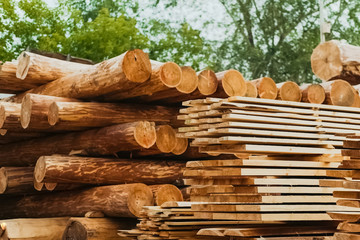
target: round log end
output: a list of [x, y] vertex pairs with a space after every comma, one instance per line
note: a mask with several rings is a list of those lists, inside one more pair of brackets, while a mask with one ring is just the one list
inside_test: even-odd
[[155, 197], [155, 203], [157, 206], [161, 206], [162, 204], [166, 202], [177, 201], [183, 201], [183, 197], [182, 193], [176, 186], [169, 184], [165, 184], [163, 185], [155, 185], [153, 190]]
[[34, 178], [34, 189], [36, 189], [38, 191], [42, 191], [43, 187], [44, 187], [44, 183], [42, 182], [35, 181], [37, 180]]
[[170, 87], [170, 88], [175, 87], [179, 85], [182, 79], [182, 71], [181, 69], [176, 63], [172, 62], [165, 62], [160, 68], [160, 78], [162, 82], [165, 86]]
[[326, 81], [331, 79], [341, 74], [343, 68], [341, 60], [340, 51], [336, 41], [330, 41], [323, 43], [319, 44], [313, 51], [311, 58], [311, 65], [313, 73], [322, 80]]
[[140, 217], [140, 213], [144, 205], [145, 206], [153, 206], [154, 204], [154, 199], [153, 194], [151, 190], [147, 185], [140, 183], [136, 184], [130, 184], [133, 186], [129, 187], [129, 191], [127, 203], [129, 211], [136, 217]]
[[24, 80], [26, 77], [27, 76], [30, 65], [30, 58], [31, 58], [26, 52], [22, 52], [18, 58], [18, 64], [17, 66], [16, 77], [22, 80]]
[[76, 240], [81, 240], [88, 239], [87, 232], [86, 228], [79, 222], [77, 221], [73, 221], [72, 219], [72, 221], [68, 223], [62, 237], [63, 240], [69, 240], [67, 239]]
[[141, 50], [140, 49], [137, 49], [129, 51], [125, 54], [122, 64], [122, 68], [124, 73], [126, 77], [129, 81], [141, 83], [146, 81], [150, 78], [151, 74], [151, 64], [148, 55]]
[[[2, 105], [0, 105], [0, 128], [2, 128], [3, 127], [6, 120], [6, 110], [4, 106]], [[1, 129], [4, 130], [6, 129]], [[2, 133], [1, 135], [3, 135]]]
[[45, 188], [49, 191], [51, 191], [55, 190], [55, 189], [57, 185], [57, 183], [44, 183]]
[[218, 85], [218, 80], [214, 71], [210, 70], [202, 70], [198, 76], [198, 89], [201, 94], [207, 96], [212, 94], [216, 92]]
[[[307, 87], [303, 90], [303, 101], [306, 102], [317, 104], [322, 104], [325, 100], [325, 91], [323, 87], [321, 85], [317, 84], [310, 84], [309, 86], [305, 86]], [[304, 90], [307, 93], [305, 94], [304, 95]], [[304, 98], [305, 96], [306, 98], [305, 100]]]
[[335, 80], [333, 81], [327, 83], [329, 84], [323, 84], [324, 88], [327, 93], [329, 99], [328, 102], [330, 104], [340, 106], [352, 106], [354, 102], [355, 98], [355, 94], [351, 85], [347, 82], [343, 80]]
[[195, 71], [192, 67], [188, 66], [183, 66], [181, 67], [182, 75], [181, 80], [179, 85], [177, 86], [176, 87], [177, 90], [182, 93], [188, 94], [196, 90], [198, 85], [198, 78]]
[[359, 92], [352, 87], [352, 89], [354, 93], [354, 101], [352, 107], [360, 107], [360, 99]]
[[172, 153], [176, 155], [180, 155], [184, 153], [187, 150], [188, 146], [188, 139], [186, 138], [180, 138], [176, 137], [176, 145], [174, 149], [173, 148]]
[[257, 89], [255, 85], [256, 84], [251, 83], [253, 82], [247, 81], [246, 82], [246, 90], [245, 97], [249, 97], [256, 98], [258, 95]]
[[5, 169], [6, 168], [0, 168], [0, 194], [3, 194], [6, 190], [8, 182], [7, 175]]
[[258, 92], [258, 96], [261, 98], [268, 99], [276, 99], [277, 95], [277, 87], [275, 82], [272, 78], [268, 77], [262, 77], [262, 78], [251, 81], [255, 84], [256, 84]]
[[141, 121], [137, 123], [137, 124], [134, 131], [134, 137], [136, 141], [141, 147], [145, 148], [149, 148], [155, 144], [157, 136], [156, 134], [156, 130], [153, 122], [143, 121]]
[[21, 125], [25, 130], [29, 125], [31, 120], [32, 104], [31, 95], [27, 94], [26, 94], [22, 100], [21, 106], [21, 110], [20, 119]]
[[301, 100], [302, 95], [301, 91], [297, 83], [290, 81], [286, 81], [288, 82], [281, 83], [281, 87], [279, 87], [278, 91], [279, 99], [286, 101], [291, 101], [300, 102]]
[[175, 149], [176, 145], [176, 133], [174, 129], [171, 126], [167, 125], [160, 125], [162, 126], [158, 126], [156, 130], [156, 145], [159, 150], [164, 153], [169, 153]]
[[243, 96], [245, 95], [247, 90], [246, 87], [246, 83], [244, 78], [240, 72], [235, 70], [230, 70], [225, 73], [225, 74], [222, 80], [222, 85], [225, 92], [228, 96]]
[[46, 168], [46, 163], [44, 155], [37, 160], [34, 170], [34, 177], [36, 182], [43, 182], [44, 178], [45, 178]]
[[59, 120], [59, 108], [56, 102], [54, 102], [49, 106], [48, 115], [48, 123], [52, 126], [56, 125], [56, 124]]

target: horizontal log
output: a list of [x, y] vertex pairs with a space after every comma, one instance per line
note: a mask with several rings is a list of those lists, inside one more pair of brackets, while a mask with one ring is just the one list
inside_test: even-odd
[[9, 131], [5, 129], [0, 129], [0, 144], [7, 144], [11, 143], [24, 141], [29, 140], [35, 138], [44, 137], [48, 135], [45, 133], [34, 132], [20, 131], [15, 131], [11, 130]]
[[144, 121], [140, 122], [125, 123], [102, 128], [89, 130], [82, 132], [75, 132], [55, 135], [43, 138], [34, 139], [27, 141], [4, 145], [0, 145], [0, 165], [5, 166], [19, 166], [34, 165], [40, 156], [56, 154], [68, 154], [74, 150], [82, 150], [90, 155], [110, 155], [120, 151], [130, 151], [138, 149], [151, 147], [156, 142], [156, 132], [155, 130], [154, 123]]
[[35, 192], [34, 185], [33, 187], [34, 175], [34, 167], [4, 167], [0, 168], [0, 194], [24, 194], [31, 193]]
[[17, 103], [7, 102], [0, 102], [0, 126], [2, 129], [13, 130], [22, 130], [22, 128], [20, 122], [21, 104]]
[[243, 96], [248, 97], [250, 97], [257, 98], [258, 94], [257, 88], [255, 84], [256, 83], [254, 83], [250, 81], [246, 81], [246, 90], [247, 88], [245, 95]]
[[153, 206], [153, 194], [149, 187], [140, 183], [130, 184], [95, 187], [87, 189], [32, 195], [20, 197], [6, 198], [1, 198], [0, 213], [0, 218], [4, 219], [8, 218], [27, 217], [42, 217], [83, 216], [90, 211], [96, 211], [101, 212], [110, 217], [129, 217], [131, 218], [138, 217], [143, 206]]
[[95, 158], [68, 156], [43, 156], [38, 159], [35, 168], [34, 173], [36, 181], [41, 182], [72, 183], [95, 184], [114, 184], [135, 183], [139, 182], [147, 184], [169, 184], [174, 183], [182, 177], [182, 171], [185, 166], [185, 161], [168, 161], [162, 160], [156, 161], [146, 160], [124, 159]]
[[154, 195], [154, 201], [155, 205], [160, 206], [164, 203], [166, 202], [179, 201], [183, 201], [183, 198], [182, 193], [176, 186], [169, 184], [164, 184], [160, 185], [153, 185], [149, 186], [152, 191]]
[[323, 87], [319, 84], [304, 84], [300, 86], [300, 88], [302, 92], [302, 102], [305, 102], [317, 104], [322, 104], [325, 100], [325, 91]]
[[276, 84], [272, 78], [268, 77], [264, 77], [250, 81], [257, 86], [258, 95], [260, 98], [271, 99], [276, 99], [278, 94], [278, 92]]
[[348, 82], [341, 80], [335, 80], [333, 81], [325, 82], [321, 84], [325, 91], [326, 97], [324, 102], [330, 105], [345, 106], [352, 106], [354, 102], [355, 98], [355, 94], [351, 86]]
[[216, 92], [215, 92], [210, 96], [213, 97], [217, 97], [226, 98], [232, 96], [245, 96], [247, 89], [246, 82], [243, 76], [239, 71], [232, 69], [216, 73], [215, 75], [219, 82], [217, 88]]
[[199, 95], [197, 96], [205, 95], [203, 96], [208, 96], [214, 94], [216, 91], [218, 87], [219, 81], [214, 71], [210, 70], [202, 70], [198, 75], [198, 89]]
[[276, 85], [278, 89], [278, 94], [277, 99], [280, 100], [287, 101], [291, 101], [300, 102], [302, 98], [302, 93], [298, 85], [294, 82], [290, 81], [285, 81], [287, 82], [284, 82], [276, 84]]

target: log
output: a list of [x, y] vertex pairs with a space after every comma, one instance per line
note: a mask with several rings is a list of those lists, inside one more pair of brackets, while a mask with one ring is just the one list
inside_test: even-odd
[[63, 240], [96, 240], [100, 239], [113, 240], [121, 238], [117, 233], [119, 229], [132, 229], [136, 227], [136, 222], [132, 219], [127, 219], [105, 218], [88, 218], [71, 218], [68, 222], [62, 237]]
[[56, 154], [68, 154], [73, 150], [82, 150], [90, 155], [109, 155], [121, 151], [130, 151], [138, 149], [151, 147], [156, 142], [156, 133], [154, 124], [146, 121], [137, 122], [115, 125], [98, 129], [89, 130], [82, 132], [75, 132], [63, 134], [59, 134], [48, 137], [42, 138], [0, 146], [0, 166], [21, 166], [34, 165], [40, 156]]
[[26, 132], [18, 131], [20, 132], [14, 131], [8, 131], [4, 129], [0, 129], [0, 144], [6, 144], [23, 141], [28, 140], [35, 138], [44, 137], [48, 135], [44, 133], [34, 132]]
[[13, 130], [21, 130], [22, 128], [20, 122], [21, 105], [17, 103], [5, 102], [1, 102], [0, 105], [1, 105], [0, 110], [0, 126], [2, 129]]
[[354, 93], [354, 101], [352, 105], [352, 107], [360, 107], [360, 96], [358, 90], [357, 90], [352, 86], [351, 86]]
[[57, 217], [68, 216], [81, 217], [90, 211], [96, 211], [103, 212], [105, 216], [114, 217], [131, 217], [129, 218], [139, 217], [143, 206], [153, 206], [153, 195], [151, 189], [147, 186], [140, 183], [135, 184], [129, 184], [95, 187], [87, 189], [31, 195], [21, 197], [5, 198], [1, 198], [0, 213], [0, 218], [35, 217]]
[[25, 194], [35, 192], [34, 185], [34, 167], [3, 167], [1, 168], [0, 169], [0, 194]]
[[272, 79], [269, 77], [264, 77], [250, 81], [255, 84], [257, 88], [258, 94], [258, 95], [260, 98], [271, 99], [276, 99], [278, 92], [276, 84], [273, 79]]
[[218, 87], [219, 81], [217, 78], [215, 73], [211, 70], [202, 70], [198, 75], [198, 90], [201, 95], [207, 96], [211, 95], [215, 93]]
[[169, 153], [173, 151], [175, 149], [176, 145], [176, 132], [171, 126], [167, 125], [156, 126], [156, 147], [163, 153]]
[[98, 158], [67, 156], [43, 156], [38, 159], [35, 168], [34, 175], [37, 182], [75, 183], [90, 184], [99, 184], [103, 185], [108, 184], [114, 184], [135, 183], [139, 182], [147, 184], [159, 184], [174, 183], [182, 177], [182, 171], [185, 166], [185, 162], [181, 161], [168, 161], [160, 160], [156, 161], [146, 160]]
[[60, 60], [55, 58], [52, 58], [29, 52], [23, 51], [18, 58], [18, 63], [16, 73], [16, 77], [27, 82], [36, 84], [41, 85], [52, 81], [75, 73], [88, 71], [87, 70], [93, 66], [91, 65], [84, 64], [73, 62]]
[[42, 182], [37, 182], [35, 178], [33, 179], [34, 189], [36, 189], [38, 191], [42, 191], [44, 187], [44, 183]]
[[94, 127], [102, 127], [111, 125], [136, 121], [143, 121], [141, 120], [153, 121], [157, 123], [166, 123], [176, 127], [183, 125], [183, 121], [177, 120], [178, 109], [174, 108], [159, 106], [154, 106], [135, 104], [114, 103], [78, 102], [53, 102], [48, 109], [48, 124], [59, 130], [64, 130], [74, 128], [82, 128], [84, 129]]
[[[135, 87], [148, 80], [151, 74], [151, 65], [148, 56], [142, 50], [137, 49], [128, 51], [114, 58], [102, 62], [91, 67], [85, 72], [80, 72], [57, 79], [27, 92], [31, 93], [61, 97], [85, 99], [89, 99], [118, 91], [127, 91]], [[21, 98], [24, 96], [20, 95], [16, 98]]]
[[210, 96], [214, 97], [221, 97], [240, 96], [244, 96], [246, 93], [247, 89], [245, 80], [243, 76], [239, 71], [232, 69], [229, 70], [217, 73], [216, 72], [216, 76], [219, 81], [217, 89], [215, 93]]
[[79, 102], [79, 100], [71, 98], [56, 97], [44, 95], [34, 94], [26, 94], [22, 101], [21, 106], [21, 111], [20, 118], [21, 126], [25, 129], [31, 129], [35, 130], [40, 129], [49, 129], [50, 127], [48, 120], [48, 114], [50, 105], [54, 102]]
[[154, 195], [154, 201], [155, 205], [160, 206], [164, 203], [166, 202], [177, 201], [183, 201], [183, 198], [182, 193], [176, 186], [169, 184], [164, 184], [160, 185], [153, 185], [149, 186], [152, 191]]
[[304, 84], [300, 86], [300, 89], [302, 93], [302, 102], [305, 102], [317, 104], [322, 104], [325, 100], [325, 91], [323, 87], [319, 84]]
[[3, 240], [61, 240], [61, 236], [65, 229], [68, 221], [67, 216], [62, 218], [33, 218], [31, 219], [27, 218], [13, 219], [5, 220], [1, 220], [1, 225], [5, 227], [5, 231], [0, 238]]
[[319, 44], [313, 51], [311, 58], [311, 64], [313, 73], [323, 81], [328, 81], [336, 79], [342, 79], [348, 82], [353, 85], [360, 83], [360, 47], [351, 45], [336, 40], [332, 40], [327, 42]]
[[278, 89], [278, 94], [277, 99], [280, 100], [287, 101], [291, 101], [300, 102], [302, 98], [301, 91], [299, 87], [296, 83], [291, 81], [286, 81], [288, 82], [284, 82], [276, 84], [276, 85]]
[[326, 95], [325, 103], [332, 105], [345, 106], [352, 106], [354, 102], [355, 98], [355, 95], [353, 90], [351, 86], [348, 82], [341, 80], [335, 80], [333, 81], [325, 82], [321, 84], [325, 91]]
[[186, 138], [182, 138], [176, 137], [176, 142], [175, 147], [172, 151], [171, 153], [172, 153], [176, 155], [181, 155], [186, 152], [187, 149], [189, 144], [188, 143], [188, 139]]
[[53, 182], [45, 182], [44, 185], [45, 189], [49, 191], [54, 191], [58, 184], [59, 183]]
[[247, 81], [246, 82], [246, 88], [247, 90], [245, 94], [245, 97], [250, 97], [257, 98], [258, 94], [257, 88], [255, 84], [253, 82]]
[[136, 86], [129, 89], [129, 88], [118, 89], [112, 93], [102, 97], [101, 100], [108, 101], [116, 101], [138, 97], [142, 96], [153, 95], [154, 93], [168, 90], [169, 88], [173, 88], [179, 85], [181, 81], [182, 77], [182, 72], [180, 67], [176, 63], [172, 62], [161, 63], [155, 61], [151, 61], [152, 69], [151, 77], [149, 81], [144, 82]]

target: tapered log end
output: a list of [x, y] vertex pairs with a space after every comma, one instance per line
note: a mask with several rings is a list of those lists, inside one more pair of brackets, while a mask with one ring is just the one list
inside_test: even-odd
[[286, 81], [288, 82], [281, 83], [281, 87], [279, 87], [278, 92], [278, 98], [281, 100], [287, 101], [291, 101], [300, 102], [301, 100], [302, 95], [301, 91], [297, 83], [290, 81]]
[[34, 177], [36, 182], [43, 182], [44, 178], [45, 178], [46, 168], [46, 163], [44, 155], [37, 160], [34, 170]]
[[176, 133], [174, 129], [171, 126], [167, 125], [160, 125], [162, 126], [158, 126], [156, 130], [156, 145], [159, 150], [164, 153], [169, 153], [175, 149], [176, 145]]
[[56, 124], [59, 120], [59, 108], [56, 102], [54, 102], [49, 106], [48, 117], [48, 123], [52, 126], [56, 125]]
[[136, 184], [130, 184], [132, 185], [129, 189], [129, 193], [128, 197], [127, 204], [129, 210], [134, 216], [139, 217], [140, 217], [140, 213], [144, 205], [145, 206], [153, 206], [154, 204], [154, 199], [153, 194], [151, 190], [147, 185], [140, 183]]
[[258, 95], [257, 89], [255, 85], [256, 84], [251, 83], [253, 82], [247, 81], [246, 82], [246, 90], [245, 97], [249, 97], [256, 98]]
[[216, 92], [218, 86], [218, 82], [219, 82], [214, 71], [210, 70], [202, 70], [198, 76], [198, 89], [201, 94], [207, 96], [212, 94]]
[[277, 95], [277, 87], [275, 82], [272, 78], [268, 77], [262, 77], [262, 78], [254, 80], [251, 81], [256, 85], [258, 91], [258, 95], [260, 98], [269, 99], [276, 99]]
[[166, 62], [160, 67], [159, 74], [161, 82], [166, 86], [171, 88], [174, 87], [178, 86], [180, 84], [182, 77], [182, 73], [181, 69], [176, 63], [172, 62]]
[[[308, 86], [304, 87], [303, 92], [303, 101], [306, 102], [317, 104], [322, 104], [325, 100], [325, 91], [323, 87], [321, 85], [317, 84], [311, 84]], [[304, 90], [307, 93], [305, 94], [304, 95]], [[305, 96], [305, 100], [304, 98]]]
[[188, 139], [186, 138], [182, 138], [176, 137], [176, 145], [174, 149], [173, 148], [172, 153], [176, 155], [180, 155], [184, 153], [187, 150], [188, 146]]
[[21, 125], [24, 129], [28, 128], [29, 124], [30, 124], [31, 118], [32, 104], [31, 95], [27, 94], [26, 94], [22, 100], [21, 107], [20, 121]]
[[225, 92], [228, 96], [243, 96], [245, 95], [247, 90], [246, 85], [245, 79], [244, 78], [240, 72], [235, 70], [230, 70], [225, 73], [225, 74], [222, 80], [222, 85]]
[[[0, 105], [0, 128], [2, 128], [5, 122], [6, 118], [6, 110], [4, 106], [2, 105]], [[0, 129], [2, 130], [1, 135], [6, 135], [4, 134], [6, 134], [6, 130], [4, 129]], [[3, 131], [5, 131], [5, 133], [3, 134]]]
[[31, 58], [26, 52], [22, 52], [18, 58], [18, 64], [17, 66], [16, 77], [22, 80], [24, 80], [26, 77], [28, 73], [29, 68], [31, 64], [30, 65], [31, 59], [29, 58]]
[[37, 180], [34, 178], [34, 189], [36, 189], [38, 191], [42, 191], [43, 187], [44, 187], [44, 183], [42, 182], [35, 181]]
[[6, 168], [0, 168], [0, 194], [3, 194], [6, 190], [8, 182], [7, 175], [5, 169]]
[[192, 67], [187, 66], [183, 66], [182, 68], [181, 66], [182, 75], [180, 83], [176, 88], [179, 92], [183, 93], [188, 94], [196, 90], [198, 86], [198, 78], [195, 71]]
[[46, 190], [51, 191], [55, 190], [55, 189], [57, 185], [57, 183], [44, 183], [44, 185], [46, 189]]
[[324, 88], [326, 92], [327, 98], [327, 103], [330, 104], [340, 106], [352, 106], [354, 102], [355, 98], [355, 94], [351, 85], [347, 82], [343, 80], [336, 80], [329, 82], [321, 84]]
[[322, 80], [326, 81], [331, 79], [341, 74], [343, 66], [341, 61], [340, 50], [338, 46], [338, 41], [333, 40], [323, 43], [319, 44], [313, 51], [311, 58], [311, 65], [313, 73]]
[[[161, 206], [162, 204], [166, 202], [179, 201], [183, 201], [183, 197], [182, 193], [176, 186], [169, 184], [166, 184], [162, 185], [155, 185], [154, 188], [152, 188], [155, 198], [155, 203], [157, 206]], [[150, 188], [152, 187], [151, 185]]]
[[63, 240], [70, 240], [68, 239], [75, 240], [83, 240], [88, 239], [87, 232], [86, 228], [79, 222], [78, 221], [74, 221], [72, 220], [67, 225], [62, 237]]
[[133, 82], [136, 82], [141, 83], [146, 81], [150, 78], [151, 74], [151, 64], [148, 55], [141, 50], [140, 49], [137, 49], [126, 52], [122, 64], [123, 73], [124, 72], [127, 79]]
[[144, 148], [149, 148], [155, 144], [156, 140], [156, 133], [155, 124], [152, 122], [145, 121], [141, 121], [136, 125], [134, 133], [134, 137], [137, 143]]

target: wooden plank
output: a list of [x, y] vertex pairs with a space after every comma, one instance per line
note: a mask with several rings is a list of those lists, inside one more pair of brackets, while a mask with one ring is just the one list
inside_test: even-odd
[[360, 181], [358, 180], [348, 180], [346, 181], [347, 180], [343, 181], [343, 186], [344, 188], [355, 189], [360, 189]]
[[253, 194], [255, 195], [243, 195], [229, 194], [225, 195], [219, 194], [212, 194], [209, 196], [197, 196], [191, 197], [191, 201], [204, 202], [221, 202], [244, 203], [335, 203], [337, 199], [332, 196], [326, 195], [305, 195], [283, 196], [264, 196]]
[[342, 179], [320, 179], [319, 182], [319, 186], [324, 187], [332, 187], [341, 188], [345, 187], [343, 185], [344, 180]]
[[274, 160], [299, 161], [309, 161], [330, 162], [341, 162], [345, 158], [340, 154], [324, 154], [320, 155], [275, 155], [271, 156], [263, 155], [250, 155], [249, 158], [251, 160]]
[[329, 216], [331, 216], [331, 218], [335, 220], [339, 220], [353, 222], [358, 222], [360, 219], [360, 211], [356, 211], [358, 212], [328, 212]]
[[[319, 179], [297, 178], [268, 178], [253, 178], [231, 179], [184, 179], [184, 184], [187, 185], [243, 185], [271, 185], [290, 186], [294, 186], [298, 185], [305, 186], [321, 186], [320, 182], [323, 180]], [[336, 186], [327, 186], [330, 187], [338, 187]]]
[[360, 199], [360, 190], [356, 191], [357, 190], [345, 190], [343, 191], [335, 191], [333, 192], [333, 196], [339, 198], [347, 198], [356, 199]]

